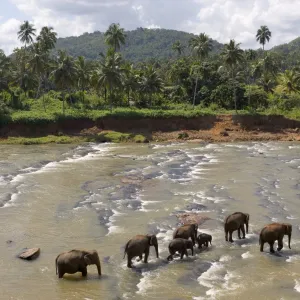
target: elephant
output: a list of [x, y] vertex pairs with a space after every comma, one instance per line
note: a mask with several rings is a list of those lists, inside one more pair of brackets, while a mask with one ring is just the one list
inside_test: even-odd
[[193, 246], [193, 244], [191, 240], [188, 240], [180, 238], [174, 238], [170, 243], [168, 249], [169, 247], [169, 251], [170, 255], [167, 258], [168, 261], [173, 260], [173, 255], [178, 251], [181, 255], [181, 259], [183, 259], [183, 257], [185, 254], [188, 258], [188, 254], [187, 249], [189, 249], [192, 251], [192, 255], [194, 255]]
[[132, 263], [131, 261], [133, 257], [139, 256], [140, 261], [142, 258], [143, 253], [145, 254], [144, 259], [144, 263], [147, 263], [150, 249], [150, 246], [154, 246], [156, 251], [156, 255], [159, 259], [158, 244], [156, 236], [157, 235], [136, 235], [128, 241], [125, 247], [124, 255], [123, 259], [125, 258], [126, 252], [127, 254], [127, 266], [128, 268], [132, 268]]
[[260, 249], [261, 252], [263, 252], [264, 243], [269, 243], [270, 247], [270, 252], [273, 253], [275, 252], [273, 247], [276, 240], [278, 241], [278, 246], [277, 250], [280, 251], [283, 247], [283, 239], [284, 235], [288, 235], [288, 246], [290, 250], [291, 248], [290, 243], [291, 241], [292, 225], [287, 223], [271, 223], [273, 224], [266, 225], [261, 231], [259, 239]]
[[193, 246], [195, 246], [195, 242], [197, 237], [198, 224], [194, 223], [192, 224], [187, 224], [180, 227], [175, 230], [173, 234], [173, 239], [178, 238], [188, 239], [191, 238], [193, 243]]
[[97, 266], [99, 276], [101, 276], [101, 266], [99, 257], [97, 251], [95, 250], [90, 251], [86, 250], [77, 250], [75, 249], [70, 251], [59, 254], [56, 258], [55, 265], [56, 263], [56, 273], [61, 279], [65, 273], [72, 274], [77, 272], [81, 272], [83, 277], [87, 276], [87, 266], [93, 264]]
[[232, 235], [233, 231], [238, 230], [238, 238], [241, 239], [240, 232], [241, 230], [243, 234], [243, 240], [245, 237], [245, 232], [244, 223], [246, 226], [246, 232], [248, 235], [249, 218], [249, 214], [240, 212], [236, 212], [226, 217], [224, 226], [225, 236], [225, 240], [228, 241], [228, 232], [229, 234], [229, 241], [233, 243]]
[[204, 233], [200, 233], [198, 237], [197, 236], [198, 247], [199, 249], [202, 248], [202, 245], [206, 245], [204, 246], [208, 247], [210, 241], [210, 246], [212, 243], [211, 244], [212, 240], [212, 236], [208, 234]]

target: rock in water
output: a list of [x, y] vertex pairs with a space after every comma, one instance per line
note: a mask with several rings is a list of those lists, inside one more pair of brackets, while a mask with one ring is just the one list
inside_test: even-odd
[[32, 248], [28, 249], [24, 249], [24, 250], [21, 254], [20, 253], [18, 257], [22, 259], [31, 260], [32, 260], [38, 257], [40, 253], [40, 248]]
[[201, 214], [190, 212], [192, 213], [188, 213], [178, 214], [176, 216], [181, 224], [188, 224], [195, 223], [199, 225], [203, 224], [206, 221], [212, 219], [208, 217]]

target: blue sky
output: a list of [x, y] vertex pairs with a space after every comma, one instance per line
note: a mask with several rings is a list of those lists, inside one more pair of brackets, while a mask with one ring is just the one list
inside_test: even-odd
[[19, 27], [24, 20], [30, 20], [39, 31], [42, 26], [53, 26], [59, 37], [74, 36], [87, 32], [92, 32], [96, 30], [105, 31], [112, 22], [117, 22], [128, 31], [139, 27], [175, 29], [198, 34], [203, 32], [222, 43], [227, 43], [231, 39], [235, 39], [244, 48], [259, 48], [254, 36], [261, 25], [267, 25], [272, 33], [272, 39], [266, 48], [291, 41], [300, 35], [300, 0], [186, 0], [0, 0], [0, 48], [8, 54], [12, 52], [14, 48], [20, 45], [17, 39], [17, 32]]
[[10, 18], [24, 19], [27, 16], [19, 10], [10, 0], [0, 0], [1, 2], [0, 16], [2, 17], [0, 20], [0, 24]]

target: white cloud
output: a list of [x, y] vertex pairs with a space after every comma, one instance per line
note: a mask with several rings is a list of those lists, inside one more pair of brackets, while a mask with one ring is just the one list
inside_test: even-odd
[[[85, 32], [92, 32], [96, 30], [104, 31], [113, 22], [118, 22], [126, 29], [130, 30], [140, 27], [176, 29], [196, 33], [204, 32], [223, 43], [227, 42], [232, 38], [241, 43], [243, 48], [253, 47], [258, 48], [259, 46], [255, 40], [256, 31], [262, 25], [267, 25], [272, 32], [271, 42], [266, 46], [269, 48], [275, 45], [290, 41], [300, 35], [300, 0], [294, 0], [164, 0], [10, 0], [38, 29], [47, 25], [52, 25], [61, 37], [73, 35], [79, 35]], [[16, 33], [22, 20], [11, 19], [7, 20], [0, 18], [0, 47], [9, 53], [18, 43]]]
[[4, 50], [6, 54], [7, 53], [11, 53], [17, 44], [17, 33], [19, 29], [19, 27], [21, 23], [19, 20], [14, 19], [10, 19], [1, 24], [0, 22], [0, 48]]

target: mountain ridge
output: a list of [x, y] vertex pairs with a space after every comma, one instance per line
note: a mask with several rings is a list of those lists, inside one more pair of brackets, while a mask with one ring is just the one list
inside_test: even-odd
[[[173, 43], [179, 40], [184, 45], [187, 47], [190, 39], [196, 36], [195, 34], [169, 29], [149, 29], [141, 27], [130, 31], [125, 31], [126, 37], [126, 44], [121, 47], [121, 52], [125, 59], [134, 62], [140, 62], [149, 60], [153, 58], [160, 59], [165, 59], [178, 57], [176, 53], [172, 48]], [[92, 33], [85, 33], [78, 37], [74, 36], [63, 38], [58, 38], [56, 46], [56, 50], [66, 50], [71, 56], [84, 56], [88, 59], [96, 59], [100, 52], [105, 52], [107, 48], [104, 39], [104, 32], [96, 31]], [[218, 52], [223, 46], [222, 44], [212, 39], [213, 47], [213, 52]]]

